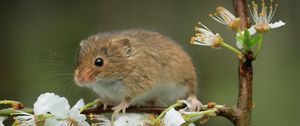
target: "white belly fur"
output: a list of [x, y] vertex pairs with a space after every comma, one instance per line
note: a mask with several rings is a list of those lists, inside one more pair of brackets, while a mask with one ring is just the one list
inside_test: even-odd
[[[135, 98], [131, 100], [131, 105], [148, 105], [149, 101], [150, 101], [154, 100], [156, 106], [162, 106], [169, 105], [175, 103], [177, 99], [182, 99], [186, 97], [187, 93], [187, 87], [182, 85], [171, 84], [167, 84], [165, 85], [161, 85], [153, 87], [152, 89], [144, 93], [140, 96]], [[100, 83], [94, 84], [93, 85], [88, 88], [90, 88], [99, 95], [100, 99], [105, 100], [109, 100], [111, 101], [113, 105], [117, 105], [122, 101], [125, 96], [125, 88], [121, 81], [101, 81]]]

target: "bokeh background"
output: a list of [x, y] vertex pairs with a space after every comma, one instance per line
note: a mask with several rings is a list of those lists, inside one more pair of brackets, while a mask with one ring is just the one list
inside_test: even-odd
[[[199, 20], [215, 32], [220, 33], [229, 44], [234, 45], [234, 33], [222, 25], [212, 20], [207, 14], [214, 12], [216, 7], [222, 5], [233, 12], [232, 4], [230, 0], [151, 0], [118, 0], [91, 0], [81, 1], [75, 0], [71, 1], [51, 0], [10, 0], [1, 2], [0, 9], [0, 99], [8, 99], [19, 100], [30, 108], [40, 93], [52, 92], [68, 98], [73, 105], [80, 98], [84, 98], [87, 103], [97, 97], [88, 89], [77, 87], [73, 82], [72, 76], [80, 41], [89, 36], [101, 32], [134, 28], [141, 28], [159, 31], [179, 42], [191, 56], [197, 69], [199, 80], [199, 96], [203, 103], [213, 101], [231, 106], [235, 104], [237, 96], [237, 60], [234, 54], [225, 49], [215, 50], [205, 47], [190, 45], [189, 40], [194, 33], [194, 27]], [[254, 126], [281, 126], [285, 125], [294, 126], [299, 126], [300, 108], [299, 94], [300, 84], [299, 67], [300, 63], [298, 38], [300, 17], [300, 1], [294, 0], [275, 0], [280, 5], [272, 21], [282, 20], [288, 23], [284, 27], [273, 30], [265, 35], [263, 49], [254, 64], [254, 98], [255, 108], [252, 121]], [[211, 119], [205, 126], [232, 126], [230, 122], [220, 117]]]

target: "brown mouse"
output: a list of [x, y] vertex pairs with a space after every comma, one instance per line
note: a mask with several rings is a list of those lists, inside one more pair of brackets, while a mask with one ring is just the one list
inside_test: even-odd
[[126, 109], [130, 105], [136, 105], [147, 106], [151, 105], [158, 106], [165, 106], [176, 102], [177, 99], [181, 99], [188, 98], [188, 100], [191, 104], [191, 111], [200, 111], [201, 103], [196, 96], [196, 72], [190, 57], [175, 41], [157, 32], [138, 29], [133, 29], [131, 30], [127, 30], [114, 32], [100, 33], [89, 37], [80, 43], [81, 48], [78, 63], [74, 73], [75, 82], [80, 86], [91, 88], [95, 92], [99, 95], [100, 100], [106, 105], [116, 106], [113, 108], [115, 116], [122, 110], [124, 114]]

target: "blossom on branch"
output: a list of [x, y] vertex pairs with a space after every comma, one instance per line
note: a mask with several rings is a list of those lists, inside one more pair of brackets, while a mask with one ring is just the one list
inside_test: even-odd
[[20, 113], [16, 113], [16, 114], [20, 115], [13, 118], [16, 120], [15, 124], [19, 126], [38, 126], [38, 122], [34, 115], [32, 114], [27, 113], [20, 111], [18, 112]]
[[7, 119], [7, 117], [0, 117], [0, 126], [4, 126], [3, 121]]
[[223, 42], [223, 38], [217, 33], [215, 34], [209, 29], [204, 25], [203, 24], [199, 22], [199, 26], [200, 25], [204, 28], [201, 28], [195, 27], [196, 35], [192, 37], [190, 43], [191, 41], [191, 44], [206, 46], [211, 46], [213, 48], [219, 48], [222, 42]]
[[228, 28], [235, 31], [238, 31], [240, 26], [240, 18], [236, 18], [232, 13], [223, 7], [221, 6], [219, 6], [218, 8], [217, 6], [216, 13], [208, 15], [216, 21], [222, 24], [227, 25]]
[[86, 120], [86, 116], [82, 114], [81, 115], [79, 110], [84, 106], [84, 102], [81, 98], [70, 110], [70, 105], [65, 97], [61, 97], [52, 93], [46, 93], [39, 96], [37, 101], [34, 104], [34, 111], [36, 115], [41, 115], [49, 113], [53, 115], [55, 117], [51, 117], [46, 120], [46, 124], [48, 125], [59, 126], [89, 126], [89, 124], [84, 120]]
[[166, 114], [164, 118], [164, 122], [165, 126], [179, 126], [184, 123], [185, 123], [185, 121], [182, 116], [180, 112], [177, 111], [173, 108], [171, 108]]
[[252, 5], [252, 12], [250, 5], [248, 5], [250, 12], [251, 15], [255, 23], [255, 25], [253, 26], [257, 32], [261, 33], [265, 33], [269, 31], [271, 29], [280, 27], [286, 24], [284, 22], [280, 20], [280, 21], [274, 23], [270, 23], [270, 22], [276, 11], [278, 4], [275, 5], [275, 9], [273, 6], [273, 0], [270, 0], [271, 4], [270, 2], [269, 13], [268, 11], [268, 7], [266, 5], [265, 0], [262, 0], [261, 5], [261, 11], [259, 14], [258, 9], [259, 9], [258, 4], [256, 4], [253, 0]]

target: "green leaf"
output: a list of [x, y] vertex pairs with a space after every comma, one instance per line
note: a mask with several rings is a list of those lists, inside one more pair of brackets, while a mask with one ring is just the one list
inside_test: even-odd
[[250, 43], [249, 47], [250, 45], [250, 49], [251, 48], [257, 44], [258, 42], [262, 41], [262, 35], [260, 34], [251, 39]]
[[244, 38], [243, 43], [244, 51], [246, 51], [246, 52], [250, 50], [251, 49], [250, 45], [252, 44], [250, 44], [251, 42], [250, 34], [247, 28], [244, 33]]

